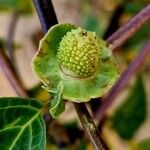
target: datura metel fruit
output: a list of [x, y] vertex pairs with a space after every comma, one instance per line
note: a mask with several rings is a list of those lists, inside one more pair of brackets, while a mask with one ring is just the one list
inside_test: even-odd
[[95, 32], [87, 31], [79, 27], [69, 24], [57, 24], [51, 28], [40, 42], [39, 49], [37, 53], [33, 59], [32, 64], [33, 70], [36, 76], [42, 81], [44, 85], [46, 90], [51, 93], [54, 98], [52, 100], [50, 112], [54, 117], [61, 113], [59, 109], [60, 106], [64, 108], [62, 101], [65, 99], [76, 102], [86, 102], [93, 98], [101, 97], [103, 95], [107, 92], [117, 79], [119, 75], [111, 51], [103, 40], [97, 37]]

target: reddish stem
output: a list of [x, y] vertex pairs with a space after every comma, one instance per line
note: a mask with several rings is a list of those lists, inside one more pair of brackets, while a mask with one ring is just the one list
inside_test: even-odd
[[7, 48], [10, 59], [15, 67], [16, 63], [15, 65], [14, 52], [14, 39], [16, 28], [19, 18], [19, 12], [18, 11], [14, 11], [12, 15], [9, 27], [8, 32], [6, 43], [6, 48]]
[[13, 88], [18, 96], [26, 97], [27, 95], [26, 91], [24, 89], [21, 81], [20, 81], [14, 68], [8, 57], [5, 53], [3, 48], [1, 46], [0, 48], [0, 65], [5, 75]]
[[146, 23], [149, 21], [150, 21], [150, 4], [148, 5], [144, 8], [136, 15], [132, 18], [124, 25], [119, 29], [112, 35], [106, 40], [110, 48], [113, 50], [120, 46], [124, 43], [131, 37], [132, 37], [134, 33], [136, 33], [139, 29], [140, 28]]

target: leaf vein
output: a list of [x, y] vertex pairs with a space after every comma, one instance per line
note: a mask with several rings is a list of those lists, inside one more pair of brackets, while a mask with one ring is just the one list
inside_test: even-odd
[[14, 108], [27, 108], [31, 109], [36, 110], [38, 111], [39, 109], [29, 106], [17, 105], [18, 106], [13, 106], [1, 107], [0, 110], [6, 109], [5, 110], [7, 109]]
[[23, 126], [22, 127], [22, 128], [14, 140], [9, 148], [9, 150], [12, 150], [17, 141], [27, 126], [31, 124], [30, 123], [36, 119], [36, 117], [38, 117], [43, 110], [42, 109], [38, 111], [37, 114], [36, 114]]

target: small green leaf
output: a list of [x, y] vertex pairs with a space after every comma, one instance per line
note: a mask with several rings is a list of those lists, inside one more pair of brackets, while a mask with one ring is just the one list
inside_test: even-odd
[[130, 95], [129, 96], [125, 102], [119, 106], [119, 107], [116, 111], [113, 117], [112, 118], [112, 122], [113, 126], [116, 131], [120, 136], [121, 137], [125, 139], [131, 139], [137, 130], [144, 121], [145, 120], [147, 111], [146, 110], [146, 96], [144, 87], [143, 82], [141, 76], [138, 76], [137, 80], [135, 85], [131, 91]]
[[50, 110], [50, 114], [51, 114], [53, 118], [55, 118], [61, 114], [61, 113], [65, 111], [65, 105], [63, 97], [62, 99], [63, 93], [63, 86], [61, 81], [58, 85], [58, 86], [57, 90], [58, 89], [57, 93], [54, 93], [54, 96], [51, 102]]
[[45, 124], [41, 112], [42, 114], [42, 105], [37, 101], [32, 99], [26, 98], [27, 99], [21, 98], [0, 98], [0, 149], [3, 150], [18, 150], [16, 149], [25, 150], [44, 150], [45, 148], [46, 141], [45, 132]]

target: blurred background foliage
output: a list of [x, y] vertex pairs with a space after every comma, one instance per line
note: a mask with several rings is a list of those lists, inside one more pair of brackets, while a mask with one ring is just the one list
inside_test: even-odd
[[[150, 62], [148, 59], [140, 71], [140, 75], [135, 75], [130, 81], [124, 90], [122, 91], [113, 105], [109, 110], [101, 125], [99, 125], [100, 130], [107, 142], [109, 148], [113, 150], [150, 150], [150, 82], [149, 78], [150, 72]], [[0, 0], [0, 37], [1, 49], [7, 51], [12, 63], [16, 69], [30, 97], [35, 97], [44, 103], [50, 98], [49, 94], [41, 87], [41, 85], [33, 75], [30, 64], [32, 57], [36, 53], [39, 41], [43, 35], [38, 18], [31, 0]], [[97, 32], [97, 35], [105, 39], [106, 39], [127, 21], [149, 3], [149, 0], [91, 0], [59, 0], [53, 1], [54, 6], [59, 22], [68, 22], [80, 25], [88, 30]], [[87, 139], [86, 135], [83, 131], [71, 104], [67, 103], [67, 110], [56, 120], [50, 119], [47, 124], [47, 150], [54, 150], [58, 149], [65, 150], [89, 150], [93, 148]], [[150, 38], [150, 25], [149, 23], [145, 25], [131, 38], [120, 48], [117, 49], [114, 53], [120, 72], [122, 72], [134, 58], [147, 40]], [[0, 70], [0, 96], [15, 96], [15, 93], [9, 84], [1, 69]], [[101, 103], [100, 101], [93, 100], [88, 104], [90, 109], [95, 111]]]
[[113, 116], [111, 122], [112, 120], [112, 125], [113, 127], [119, 135], [121, 137], [124, 139], [129, 139], [133, 138], [134, 135], [137, 130], [141, 125], [145, 119], [146, 117], [147, 112], [146, 107], [147, 103], [146, 99], [146, 95], [141, 75], [139, 75], [136, 80], [134, 84], [135, 84], [133, 88], [131, 89], [129, 94], [128, 96], [122, 104], [118, 107]]
[[21, 0], [1, 0], [0, 3], [0, 10], [3, 11], [11, 11], [9, 12], [13, 11], [17, 11], [17, 12], [22, 14], [27, 15], [31, 14], [33, 12], [32, 5], [32, 1], [28, 0], [25, 1]]

